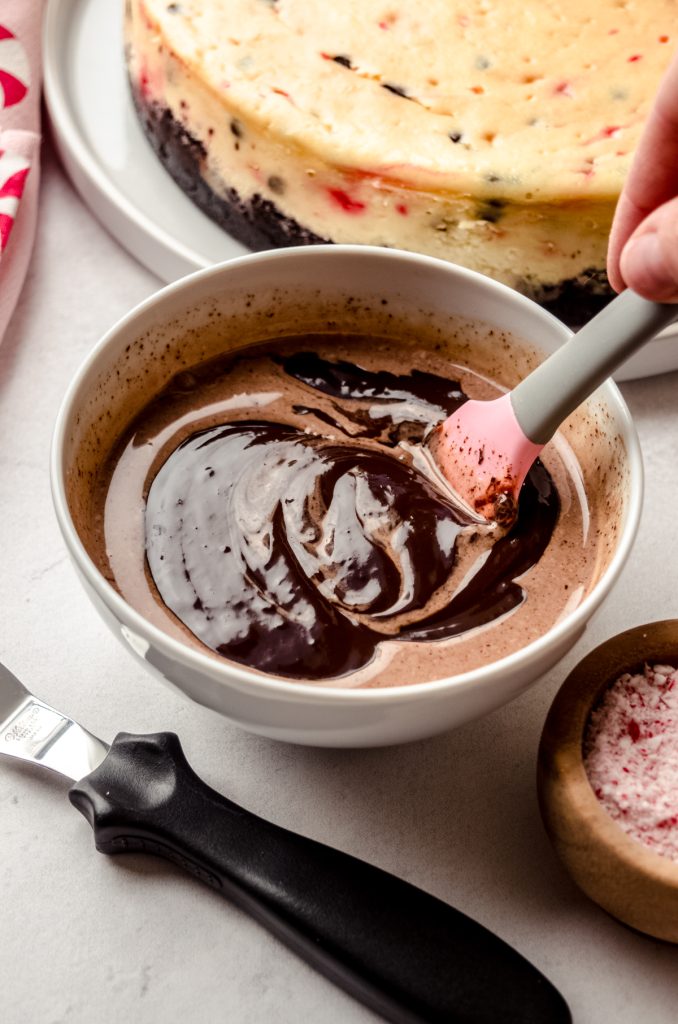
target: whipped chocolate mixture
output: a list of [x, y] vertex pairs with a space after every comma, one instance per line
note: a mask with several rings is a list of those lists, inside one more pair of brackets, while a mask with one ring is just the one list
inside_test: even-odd
[[[195, 636], [218, 653], [261, 670], [293, 677], [325, 678], [343, 675], [370, 662], [381, 639], [437, 640], [463, 633], [505, 615], [524, 600], [525, 592], [515, 580], [540, 558], [551, 536], [560, 504], [551, 480], [543, 466], [534, 467], [522, 496], [517, 521], [505, 537], [478, 523], [433, 476], [415, 465], [418, 448], [431, 428], [465, 400], [459, 383], [419, 369], [405, 372], [372, 371], [348, 361], [329, 360], [309, 350], [287, 354], [261, 351], [203, 367], [195, 376], [196, 391], [205, 382], [246, 373], [264, 389], [272, 372], [295, 398], [288, 423], [260, 416], [203, 429], [184, 440], [159, 470], [149, 490], [145, 517], [146, 549], [151, 575], [164, 602]], [[476, 543], [480, 532], [495, 541], [480, 569], [463, 583], [458, 573], [458, 540], [463, 530], [468, 544]], [[173, 385], [155, 401], [162, 407], [177, 389]], [[256, 388], [259, 401], [268, 392]]]
[[[192, 643], [255, 669], [288, 678], [341, 681], [341, 685], [385, 685], [441, 676], [499, 657], [539, 636], [573, 600], [578, 604], [592, 573], [585, 553], [586, 515], [558, 455], [534, 466], [521, 493], [517, 520], [508, 531], [477, 521], [454, 497], [421, 446], [431, 429], [466, 399], [496, 396], [491, 383], [439, 356], [384, 340], [325, 335], [294, 338], [242, 350], [177, 375], [144, 409], [115, 448], [101, 481], [107, 574], [128, 600], [154, 621]], [[404, 678], [381, 676], [395, 649]]]

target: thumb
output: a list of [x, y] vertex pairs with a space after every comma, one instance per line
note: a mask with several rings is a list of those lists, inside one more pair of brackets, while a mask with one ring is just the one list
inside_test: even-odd
[[620, 272], [626, 285], [647, 299], [660, 302], [678, 302], [678, 198], [674, 198], [652, 212], [640, 225], [626, 243], [620, 257]]

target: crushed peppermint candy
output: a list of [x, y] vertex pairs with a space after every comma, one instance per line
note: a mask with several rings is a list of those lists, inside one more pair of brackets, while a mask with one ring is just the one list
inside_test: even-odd
[[592, 787], [602, 806], [628, 834], [659, 854], [678, 861], [678, 669], [662, 665], [646, 666], [643, 675], [624, 674], [608, 689], [600, 705], [592, 711], [584, 743], [584, 763]]

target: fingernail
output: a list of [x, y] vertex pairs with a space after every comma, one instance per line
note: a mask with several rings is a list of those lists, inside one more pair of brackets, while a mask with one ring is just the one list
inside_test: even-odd
[[678, 284], [666, 262], [658, 234], [654, 232], [647, 232], [629, 241], [622, 253], [620, 267], [624, 279], [629, 286], [657, 301], [673, 298], [678, 294]]

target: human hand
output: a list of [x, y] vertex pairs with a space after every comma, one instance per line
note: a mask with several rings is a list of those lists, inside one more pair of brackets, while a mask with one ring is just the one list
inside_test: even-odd
[[615, 212], [608, 250], [607, 270], [611, 284], [617, 292], [629, 287], [647, 299], [663, 302], [678, 302], [678, 54], [676, 54], [662, 81]]

